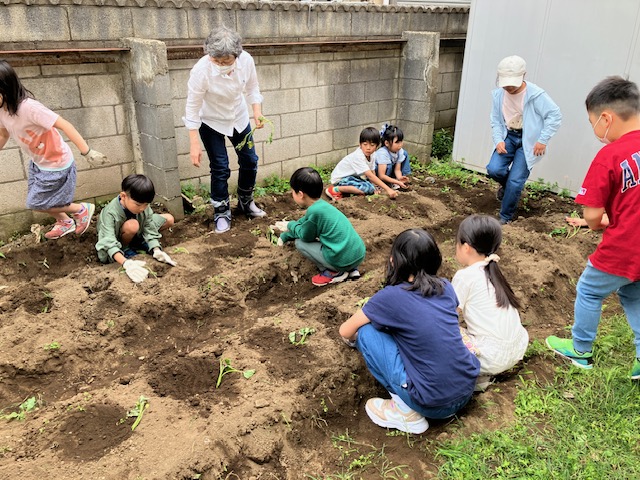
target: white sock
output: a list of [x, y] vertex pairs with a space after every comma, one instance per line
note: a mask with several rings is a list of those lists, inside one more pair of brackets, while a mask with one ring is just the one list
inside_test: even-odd
[[404, 412], [405, 413], [409, 413], [413, 411], [398, 395], [394, 393], [390, 393], [390, 395], [392, 399], [396, 404], [400, 411]]

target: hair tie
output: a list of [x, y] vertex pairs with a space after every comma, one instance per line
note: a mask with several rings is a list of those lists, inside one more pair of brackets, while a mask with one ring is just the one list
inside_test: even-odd
[[493, 261], [497, 263], [499, 262], [500, 258], [497, 254], [493, 253], [494, 254], [490, 254], [486, 259], [487, 263]]
[[382, 127], [379, 133], [380, 133], [380, 136], [382, 136], [384, 135], [386, 131], [389, 126], [388, 122], [387, 124], [386, 122]]

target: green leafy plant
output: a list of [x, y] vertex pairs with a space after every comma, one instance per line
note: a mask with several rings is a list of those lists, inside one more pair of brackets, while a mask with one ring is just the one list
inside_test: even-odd
[[271, 226], [269, 226], [266, 235], [267, 240], [273, 245], [277, 245], [279, 238], [279, 237]]
[[38, 404], [38, 401], [36, 397], [29, 397], [22, 402], [18, 407], [18, 410], [7, 414], [0, 414], [0, 419], [7, 420], [25, 420], [26, 417], [26, 413], [35, 410]]
[[52, 342], [44, 346], [44, 349], [50, 351], [57, 351], [61, 348], [61, 344], [59, 342], [55, 341]]
[[307, 337], [315, 333], [315, 329], [307, 327], [303, 327], [297, 331], [290, 332], [288, 336], [289, 340], [293, 345], [298, 346], [303, 345], [307, 342]]
[[173, 251], [174, 254], [179, 254], [177, 253], [184, 254], [188, 254], [190, 253], [186, 248], [182, 247], [175, 247]]
[[368, 296], [363, 298], [356, 303], [356, 307], [360, 309], [369, 301], [370, 297]]
[[216, 384], [217, 389], [221, 384], [224, 376], [230, 373], [241, 373], [244, 378], [247, 379], [251, 378], [257, 371], [254, 369], [244, 370], [240, 370], [233, 367], [230, 359], [226, 358], [221, 358], [219, 366], [220, 367], [219, 372], [218, 378]]
[[453, 136], [449, 130], [443, 128], [433, 133], [432, 148], [431, 156], [436, 158], [443, 159], [450, 156], [452, 152], [453, 146]]
[[147, 398], [141, 395], [135, 405], [133, 409], [132, 409], [127, 412], [127, 418], [137, 418], [131, 426], [131, 430], [134, 431], [141, 421], [144, 413], [149, 406], [149, 403]]
[[258, 237], [262, 235], [262, 231], [259, 227], [253, 228], [255, 229], [250, 230], [250, 233], [255, 236]]
[[268, 177], [263, 180], [262, 185], [256, 186], [254, 192], [257, 197], [264, 196], [270, 194], [282, 194], [286, 193], [290, 191], [290, 186], [289, 181], [275, 174]]
[[[257, 128], [255, 125], [248, 134], [244, 138], [235, 148], [239, 151], [246, 145], [250, 148], [254, 147], [253, 134]], [[271, 130], [266, 140], [266, 143], [269, 144], [273, 142], [273, 136], [275, 132], [275, 127], [272, 121], [263, 116], [260, 116], [259, 119], [264, 124], [269, 126]]]

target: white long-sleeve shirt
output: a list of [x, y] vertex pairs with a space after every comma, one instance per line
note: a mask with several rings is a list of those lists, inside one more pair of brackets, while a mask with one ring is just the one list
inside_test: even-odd
[[234, 129], [241, 133], [249, 123], [249, 115], [247, 105], [243, 96], [244, 92], [249, 104], [260, 104], [264, 100], [260, 92], [254, 60], [247, 52], [243, 51], [237, 59], [235, 68], [230, 75], [223, 75], [218, 72], [208, 54], [201, 58], [192, 69], [188, 83], [188, 91], [185, 115], [183, 121], [188, 130], [198, 130], [202, 123], [227, 136], [231, 136]]

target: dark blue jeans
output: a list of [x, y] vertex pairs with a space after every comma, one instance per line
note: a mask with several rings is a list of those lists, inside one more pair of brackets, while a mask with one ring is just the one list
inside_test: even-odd
[[522, 191], [530, 173], [525, 157], [522, 144], [522, 133], [508, 131], [505, 141], [505, 146], [507, 153], [501, 155], [494, 150], [489, 163], [486, 168], [488, 176], [499, 183], [504, 189], [504, 196], [501, 204], [500, 217], [505, 221], [511, 221], [516, 211]]
[[[211, 199], [215, 201], [223, 201], [229, 199], [228, 186], [228, 180], [230, 176], [229, 160], [225, 143], [225, 136], [203, 123], [200, 128], [199, 132], [210, 162], [211, 184]], [[258, 163], [258, 157], [253, 146], [249, 147], [247, 142], [241, 150], [237, 150], [239, 170], [238, 175], [238, 190], [244, 192], [252, 192], [255, 185]], [[232, 136], [228, 137], [235, 148], [251, 130], [250, 124], [241, 132], [234, 131]]]

